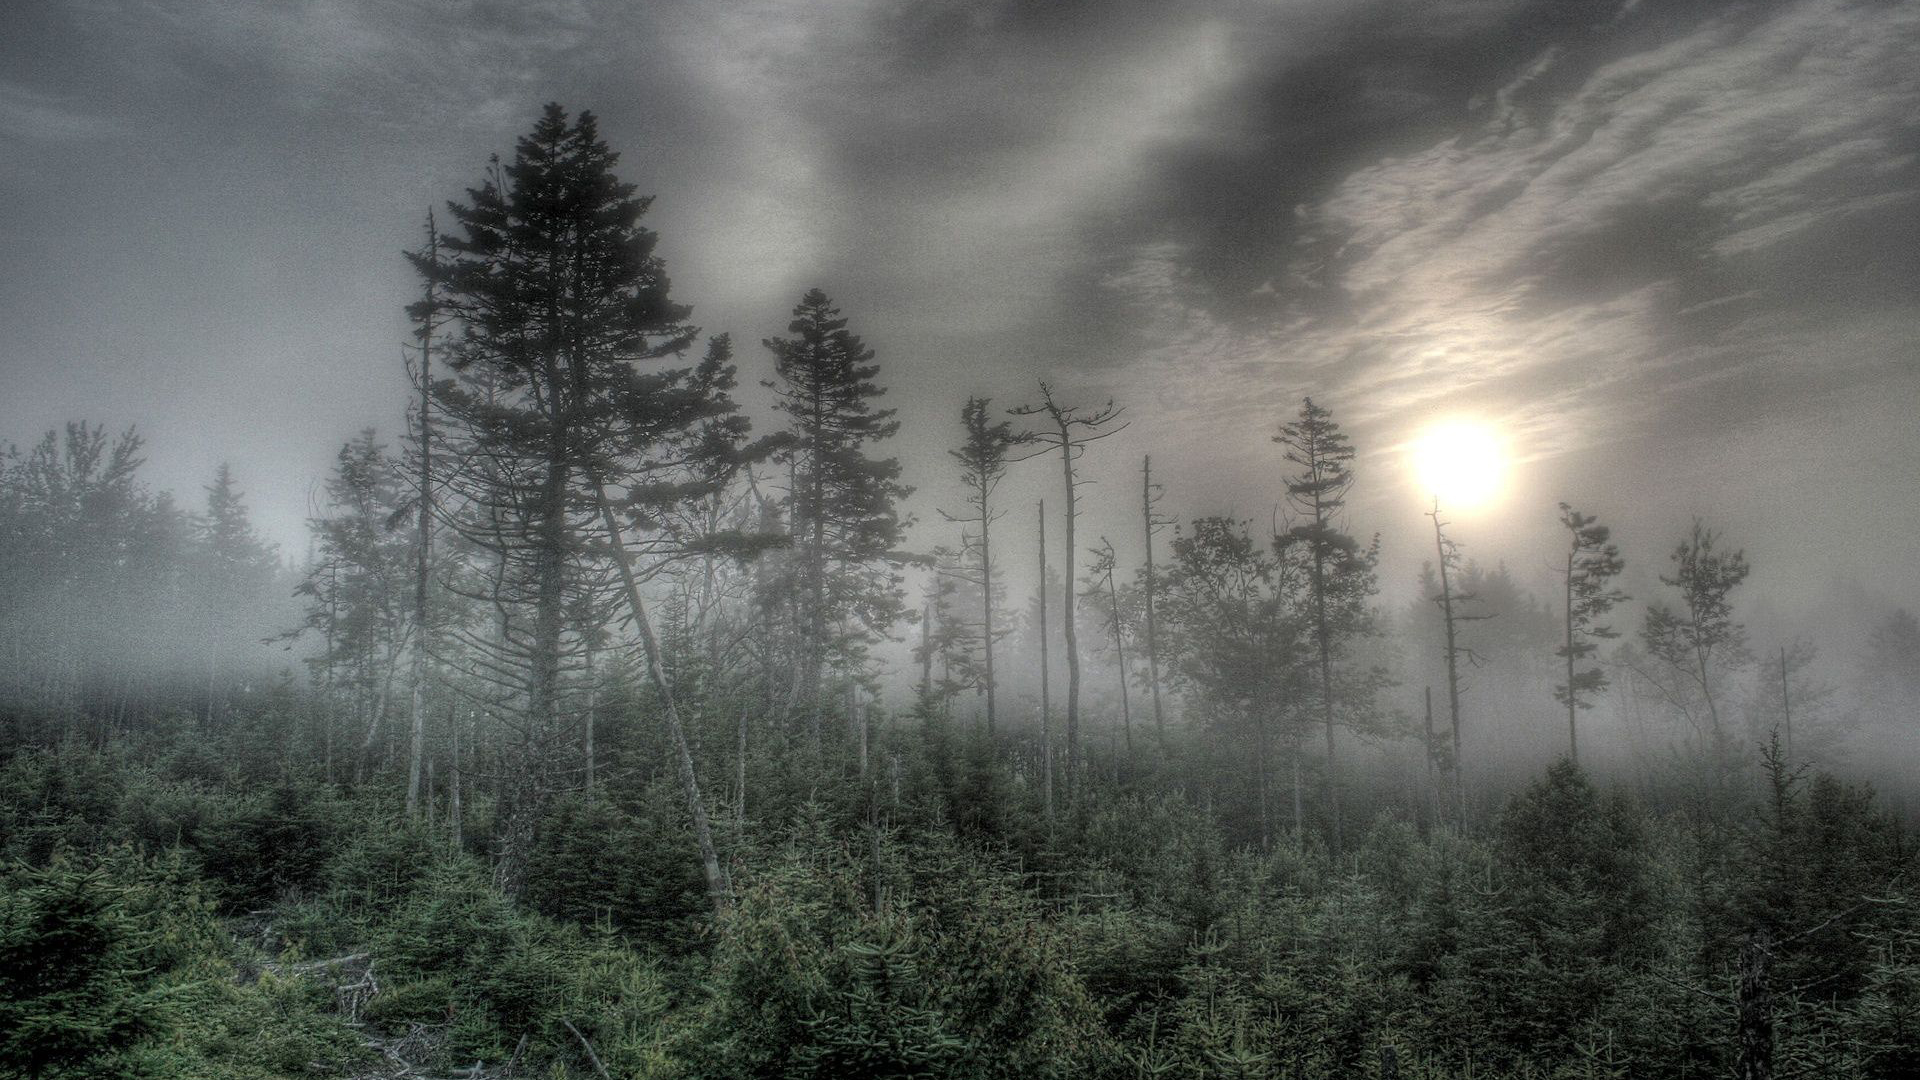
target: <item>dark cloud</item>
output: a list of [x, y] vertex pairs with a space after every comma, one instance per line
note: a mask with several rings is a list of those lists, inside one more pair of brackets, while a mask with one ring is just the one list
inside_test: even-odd
[[[1920, 335], [1920, 113], [1914, 5], [1862, 1], [1228, 0], [665, 2], [68, 0], [0, 9], [0, 358], [8, 386], [0, 426], [13, 439], [71, 415], [147, 424], [163, 482], [189, 493], [219, 458], [231, 458], [281, 537], [296, 539], [307, 485], [352, 430], [395, 417], [406, 247], [427, 205], [459, 194], [550, 99], [596, 110], [629, 178], [658, 195], [652, 215], [678, 293], [705, 326], [750, 342], [778, 329], [803, 288], [824, 285], [877, 347], [909, 424], [941, 425], [971, 391], [1014, 400], [1044, 371], [1077, 393], [1131, 403], [1130, 450], [1157, 449], [1191, 509], [1226, 503], [1263, 514], [1276, 464], [1265, 436], [1300, 392], [1323, 395], [1352, 420], [1387, 500], [1395, 450], [1424, 418], [1452, 410], [1501, 424], [1539, 482], [1567, 483], [1588, 460], [1628, 473], [1691, 454], [1698, 475], [1738, 468], [1699, 433], [1734, 433], [1748, 457], [1771, 436], [1802, 446], [1808, 426], [1853, 408], [1898, 462], [1914, 456], [1892, 416], [1920, 401], [1912, 344]], [[937, 502], [945, 463], [931, 437], [908, 457], [913, 480]], [[1812, 462], [1785, 482], [1817, 484]]]

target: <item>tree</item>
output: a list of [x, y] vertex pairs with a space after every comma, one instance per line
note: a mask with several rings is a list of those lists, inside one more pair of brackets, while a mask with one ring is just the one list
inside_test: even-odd
[[948, 521], [962, 524], [961, 554], [968, 560], [963, 574], [981, 590], [981, 629], [982, 687], [985, 695], [987, 729], [990, 737], [996, 725], [996, 682], [994, 668], [994, 648], [998, 637], [994, 617], [997, 585], [990, 534], [992, 523], [1003, 515], [994, 509], [993, 496], [1006, 471], [1010, 451], [1023, 440], [1013, 432], [1011, 421], [992, 422], [987, 397], [970, 397], [963, 407], [961, 417], [965, 438], [962, 447], [948, 452], [961, 466], [961, 481], [967, 491], [968, 512], [962, 515], [942, 514]]
[[308, 662], [335, 675], [325, 684], [329, 693], [343, 686], [351, 692], [355, 715], [363, 720], [365, 732], [355, 757], [353, 775], [357, 782], [365, 773], [384, 724], [400, 656], [415, 628], [409, 621], [403, 596], [410, 564], [409, 538], [394, 527], [402, 508], [394, 464], [370, 428], [339, 450], [334, 473], [327, 479], [328, 514], [309, 521], [318, 541], [315, 556], [295, 594], [308, 597], [305, 626], [321, 633], [325, 647]]
[[165, 999], [148, 963], [159, 937], [126, 910], [125, 890], [101, 869], [81, 870], [63, 861], [42, 869], [19, 868], [0, 881], [0, 1067], [9, 1075], [50, 1080], [96, 1076], [139, 1076], [147, 1072], [131, 1051], [166, 1032]]
[[[1058, 452], [1064, 481], [1064, 545], [1070, 564], [1075, 552], [1075, 529], [1079, 488], [1084, 481], [1077, 479], [1075, 465], [1089, 444], [1124, 430], [1124, 421], [1113, 427], [1123, 411], [1110, 400], [1098, 409], [1088, 410], [1062, 404], [1055, 398], [1052, 386], [1044, 380], [1040, 382], [1041, 402], [1010, 409], [1011, 415], [1043, 417], [1052, 426], [1039, 428], [1028, 434], [1028, 439], [1044, 448], [1029, 457]], [[1072, 792], [1083, 757], [1079, 736], [1079, 700], [1081, 676], [1075, 617], [1076, 587], [1070, 565], [1064, 576], [1062, 622], [1068, 671], [1066, 727], [1069, 788]]]
[[1160, 676], [1156, 599], [1157, 578], [1153, 544], [1155, 534], [1171, 520], [1157, 513], [1156, 507], [1163, 490], [1152, 481], [1151, 458], [1143, 455], [1142, 476], [1142, 506], [1145, 547], [1145, 562], [1142, 573], [1142, 589], [1144, 609], [1144, 645], [1148, 666], [1148, 678], [1157, 737], [1164, 744], [1166, 738]]
[[1701, 697], [1709, 717], [1711, 734], [1718, 748], [1725, 738], [1714, 693], [1725, 668], [1737, 667], [1744, 662], [1745, 628], [1733, 620], [1729, 595], [1751, 571], [1741, 550], [1723, 551], [1719, 535], [1696, 518], [1689, 536], [1670, 556], [1676, 567], [1673, 576], [1661, 575], [1661, 582], [1680, 591], [1682, 607], [1677, 610], [1659, 602], [1648, 607], [1640, 635], [1649, 653], [1679, 679], [1690, 681]]
[[1285, 459], [1300, 469], [1286, 483], [1289, 504], [1305, 518], [1287, 533], [1299, 545], [1308, 564], [1312, 626], [1319, 667], [1319, 701], [1324, 727], [1327, 764], [1325, 783], [1335, 851], [1343, 843], [1343, 819], [1337, 749], [1334, 662], [1351, 638], [1374, 633], [1365, 605], [1376, 589], [1377, 541], [1364, 549], [1355, 538], [1340, 529], [1335, 520], [1354, 481], [1351, 465], [1356, 451], [1329, 411], [1305, 397], [1297, 419], [1283, 425], [1272, 441], [1286, 447]]
[[1118, 681], [1126, 752], [1131, 759], [1133, 748], [1130, 705], [1127, 689], [1128, 668], [1124, 638], [1125, 617], [1117, 581], [1117, 556], [1110, 541], [1102, 536], [1100, 546], [1089, 550], [1093, 561], [1085, 578], [1086, 596], [1094, 601], [1097, 609], [1103, 601], [1107, 607], [1103, 623], [1111, 635], [1119, 677]]
[[420, 810], [426, 743], [426, 689], [430, 644], [429, 580], [432, 555], [434, 501], [433, 488], [432, 361], [436, 335], [447, 318], [439, 295], [446, 279], [446, 268], [440, 257], [438, 226], [430, 209], [426, 224], [426, 242], [422, 251], [405, 253], [422, 280], [422, 297], [406, 310], [413, 323], [420, 364], [414, 375], [419, 391], [414, 431], [416, 534], [414, 538], [413, 619], [415, 639], [412, 654], [409, 761], [406, 813], [413, 818]]
[[[468, 673], [500, 688], [518, 736], [504, 800], [496, 882], [508, 894], [519, 893], [535, 827], [553, 791], [556, 742], [583, 686], [567, 677], [591, 636], [569, 622], [569, 612], [597, 610], [584, 600], [611, 588], [624, 598], [672, 740], [713, 902], [722, 907], [728, 888], [713, 845], [680, 718], [638, 586], [638, 557], [683, 558], [689, 545], [659, 532], [665, 508], [700, 499], [724, 483], [743, 458], [744, 422], [729, 395], [734, 375], [725, 338], [715, 339], [698, 365], [660, 364], [683, 355], [699, 334], [672, 298], [653, 232], [639, 224], [650, 202], [612, 172], [619, 158], [599, 137], [595, 117], [549, 105], [507, 165], [496, 164], [466, 203], [449, 204], [459, 234], [444, 236], [444, 302], [465, 329], [448, 359], [464, 380], [436, 388], [444, 417], [462, 427], [463, 453], [448, 467], [449, 485], [467, 498], [467, 512], [454, 518], [463, 538], [496, 558], [476, 594], [498, 612], [499, 639], [464, 638], [476, 650]], [[627, 541], [629, 529], [644, 537], [637, 552]]]
[[1205, 516], [1192, 522], [1191, 532], [1175, 536], [1163, 599], [1169, 648], [1169, 680], [1188, 702], [1192, 719], [1218, 736], [1239, 744], [1232, 756], [1251, 763], [1263, 837], [1270, 825], [1273, 752], [1277, 741], [1287, 748], [1293, 779], [1293, 814], [1296, 831], [1303, 823], [1301, 747], [1312, 720], [1296, 703], [1311, 699], [1315, 688], [1311, 608], [1300, 544], [1285, 536], [1276, 537], [1274, 551], [1256, 544], [1241, 521]]
[[818, 751], [821, 733], [821, 674], [830, 658], [850, 672], [864, 660], [864, 639], [890, 626], [902, 612], [904, 595], [897, 569], [905, 524], [897, 507], [913, 490], [900, 482], [899, 459], [869, 457], [867, 446], [894, 436], [900, 427], [892, 409], [876, 409], [869, 403], [886, 392], [875, 380], [879, 370], [873, 355], [822, 290], [810, 289], [794, 309], [788, 338], [767, 338], [764, 343], [774, 356], [778, 381], [765, 383], [775, 392], [775, 406], [787, 419], [790, 439], [775, 457], [791, 468], [789, 510], [797, 563], [792, 595], [799, 605], [797, 664], [787, 710], [803, 697], [808, 700], [810, 744]]
[[222, 713], [222, 652], [230, 655], [267, 637], [260, 604], [279, 567], [274, 547], [256, 535], [242, 495], [226, 462], [219, 464], [214, 481], [207, 488], [206, 510], [196, 521], [196, 545], [199, 580], [207, 638], [207, 689], [205, 718], [210, 725]]
[[1474, 598], [1467, 594], [1456, 592], [1452, 583], [1454, 574], [1461, 570], [1459, 545], [1445, 534], [1439, 501], [1436, 496], [1430, 516], [1434, 524], [1437, 570], [1439, 589], [1431, 599], [1442, 612], [1443, 651], [1451, 728], [1451, 768], [1457, 805], [1464, 826], [1466, 813], [1466, 796], [1464, 787], [1461, 718], [1461, 662], [1476, 663], [1478, 657], [1460, 641], [1460, 625], [1471, 619], [1488, 617], [1468, 615], [1456, 605]]
[[1554, 653], [1565, 660], [1567, 682], [1555, 687], [1555, 698], [1568, 709], [1570, 760], [1578, 764], [1577, 711], [1592, 706], [1590, 698], [1603, 692], [1607, 685], [1605, 670], [1601, 666], [1578, 667], [1598, 651], [1597, 640], [1616, 638], [1619, 632], [1597, 621], [1629, 596], [1608, 583], [1625, 568], [1616, 546], [1609, 542], [1610, 530], [1591, 515], [1584, 515], [1562, 501], [1560, 520], [1571, 536], [1565, 564], [1565, 639]]
[[1893, 730], [1902, 730], [1920, 708], [1920, 620], [1903, 608], [1894, 610], [1870, 632], [1866, 650], [1861, 660], [1861, 676], [1868, 700], [1883, 723]]

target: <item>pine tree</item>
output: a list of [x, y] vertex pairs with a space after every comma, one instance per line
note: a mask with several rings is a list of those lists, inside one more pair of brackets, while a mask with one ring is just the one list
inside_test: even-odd
[[851, 673], [863, 662], [865, 641], [900, 618], [905, 597], [897, 569], [905, 524], [897, 507], [913, 490], [900, 482], [899, 459], [869, 457], [868, 445], [893, 437], [900, 427], [892, 409], [875, 409], [870, 402], [885, 393], [873, 355], [822, 290], [811, 289], [794, 309], [788, 338], [767, 338], [764, 343], [774, 356], [777, 380], [765, 384], [775, 391], [777, 409], [787, 418], [790, 439], [775, 457], [790, 466], [789, 516], [794, 538], [794, 567], [789, 584], [800, 614], [796, 625], [804, 637], [795, 650], [797, 665], [788, 701], [789, 711], [804, 698], [809, 712], [809, 741], [817, 751], [821, 736], [821, 677], [829, 661]]
[[734, 376], [724, 340], [716, 340], [698, 365], [673, 364], [699, 336], [684, 307], [672, 301], [654, 233], [639, 224], [650, 202], [612, 172], [619, 158], [600, 138], [591, 112], [572, 117], [550, 104], [507, 166], [497, 162], [467, 200], [448, 207], [460, 231], [443, 237], [446, 308], [465, 328], [449, 359], [464, 381], [436, 389], [444, 417], [460, 427], [461, 454], [447, 469], [448, 484], [469, 503], [456, 520], [463, 538], [497, 560], [482, 582], [482, 597], [500, 613], [498, 639], [465, 638], [477, 654], [468, 671], [503, 688], [519, 734], [505, 799], [496, 881], [507, 893], [519, 892], [535, 825], [554, 789], [556, 746], [586, 687], [564, 676], [595, 630], [570, 624], [569, 612], [604, 610], [589, 600], [607, 588], [623, 594], [673, 741], [713, 901], [720, 906], [728, 889], [711, 842], [691, 757], [637, 580], [630, 530], [646, 535], [661, 524], [664, 507], [703, 497], [726, 481], [743, 461], [744, 426], [729, 395]]
[[1568, 709], [1570, 760], [1578, 764], [1577, 711], [1591, 706], [1590, 697], [1599, 695], [1607, 686], [1605, 670], [1597, 665], [1581, 669], [1580, 663], [1591, 658], [1598, 650], [1597, 640], [1616, 638], [1619, 632], [1597, 621], [1629, 596], [1608, 583], [1625, 567], [1616, 546], [1609, 542], [1610, 530], [1591, 515], [1584, 515], [1562, 501], [1560, 520], [1571, 536], [1565, 564], [1565, 641], [1554, 653], [1566, 662], [1566, 682], [1555, 687], [1555, 698]]
[[207, 637], [207, 680], [205, 718], [210, 725], [224, 712], [223, 664], [230, 664], [237, 653], [267, 637], [267, 627], [263, 626], [260, 604], [278, 568], [274, 547], [258, 537], [228, 463], [221, 462], [207, 491], [206, 511], [195, 521], [198, 580]]
[[1354, 537], [1339, 528], [1336, 518], [1355, 479], [1350, 466], [1357, 453], [1328, 410], [1305, 398], [1297, 418], [1283, 426], [1272, 440], [1286, 447], [1286, 460], [1301, 470], [1287, 480], [1288, 503], [1305, 519], [1288, 534], [1302, 549], [1308, 566], [1312, 625], [1319, 666], [1319, 701], [1324, 729], [1327, 760], [1327, 800], [1335, 850], [1342, 848], [1344, 828], [1336, 734], [1337, 697], [1334, 663], [1349, 639], [1373, 632], [1365, 608], [1376, 587], [1373, 569], [1377, 561], [1377, 544], [1363, 548]]
[[993, 497], [1007, 469], [1009, 452], [1023, 440], [1013, 432], [1010, 420], [994, 423], [990, 418], [988, 398], [970, 397], [963, 407], [961, 416], [965, 439], [961, 448], [948, 452], [961, 466], [961, 480], [967, 491], [968, 512], [962, 515], [943, 514], [944, 519], [963, 525], [961, 553], [965, 564], [960, 574], [981, 590], [981, 626], [979, 638], [982, 668], [981, 683], [985, 698], [988, 735], [995, 733], [997, 684], [994, 669], [994, 647], [1002, 631], [996, 630], [994, 618], [998, 586], [991, 542], [991, 524], [1003, 515], [994, 509]]

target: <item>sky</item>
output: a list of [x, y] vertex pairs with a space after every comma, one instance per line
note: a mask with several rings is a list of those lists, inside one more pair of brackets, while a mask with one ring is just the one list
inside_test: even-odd
[[[1749, 553], [1752, 595], [1775, 610], [1920, 601], [1920, 2], [1644, 0], [1059, 0], [1055, 2], [631, 0], [12, 0], [0, 6], [0, 439], [22, 443], [71, 418], [145, 433], [151, 482], [193, 504], [219, 461], [230, 461], [263, 530], [294, 552], [332, 453], [362, 426], [401, 426], [407, 265], [428, 208], [459, 197], [551, 101], [596, 112], [624, 176], [648, 193], [675, 295], [708, 332], [732, 331], [749, 399], [772, 364], [759, 345], [809, 286], [827, 289], [880, 357], [924, 546], [948, 541], [935, 506], [959, 507], [948, 447], [967, 394], [1018, 405], [1047, 377], [1069, 401], [1122, 404], [1131, 426], [1089, 453], [1084, 537], [1138, 558], [1138, 466], [1150, 452], [1171, 512], [1270, 520], [1287, 468], [1270, 436], [1306, 394], [1333, 410], [1360, 449], [1349, 527], [1382, 534], [1388, 586], [1409, 587], [1432, 540], [1406, 449], [1428, 425], [1453, 418], [1491, 427], [1511, 460], [1500, 500], [1447, 514], [1468, 552], [1549, 593], [1561, 499], [1611, 522], [1643, 590], [1698, 514]], [[1054, 495], [1055, 472], [1034, 463], [1010, 480], [1007, 543], [1026, 544], [1031, 498]]]

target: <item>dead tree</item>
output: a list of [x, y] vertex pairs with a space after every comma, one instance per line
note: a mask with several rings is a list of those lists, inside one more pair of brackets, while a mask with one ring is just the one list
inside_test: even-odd
[[1463, 779], [1461, 719], [1461, 662], [1477, 666], [1479, 657], [1459, 642], [1459, 627], [1462, 623], [1484, 619], [1489, 616], [1465, 614], [1464, 605], [1475, 598], [1470, 594], [1455, 594], [1452, 585], [1452, 572], [1459, 568], [1460, 557], [1458, 544], [1445, 535], [1439, 500], [1436, 496], [1432, 510], [1427, 514], [1434, 522], [1439, 593], [1432, 600], [1441, 609], [1452, 750], [1451, 770], [1461, 827], [1466, 827], [1467, 803]]
[[[1065, 496], [1065, 548], [1071, 561], [1074, 550], [1078, 488], [1087, 482], [1078, 478], [1075, 466], [1089, 444], [1124, 430], [1126, 423], [1115, 423], [1123, 411], [1110, 400], [1097, 409], [1089, 410], [1063, 405], [1055, 398], [1052, 386], [1044, 380], [1040, 382], [1041, 402], [1010, 409], [1011, 415], [1045, 417], [1046, 425], [1030, 433], [1029, 439], [1043, 448], [1018, 460], [1057, 452], [1060, 458]], [[1070, 793], [1074, 790], [1084, 758], [1079, 736], [1079, 702], [1081, 671], [1075, 622], [1076, 589], [1071, 564], [1064, 578], [1062, 621], [1068, 665], [1068, 690], [1066, 716], [1067, 772]]]
[[413, 589], [414, 646], [412, 652], [410, 738], [406, 813], [410, 818], [419, 814], [426, 735], [426, 708], [425, 695], [430, 649], [429, 589], [434, 505], [433, 492], [432, 360], [435, 334], [444, 320], [440, 292], [446, 273], [439, 254], [439, 236], [434, 216], [430, 209], [426, 225], [427, 238], [423, 252], [408, 254], [423, 280], [423, 297], [408, 309], [415, 324], [419, 355], [415, 460], [417, 488], [415, 492], [417, 524]]
[[1159, 671], [1156, 614], [1156, 571], [1153, 544], [1155, 533], [1171, 520], [1157, 514], [1155, 508], [1162, 491], [1152, 480], [1150, 455], [1143, 457], [1142, 475], [1143, 479], [1142, 501], [1145, 547], [1145, 561], [1143, 583], [1145, 649], [1156, 734], [1163, 746], [1166, 738]]

